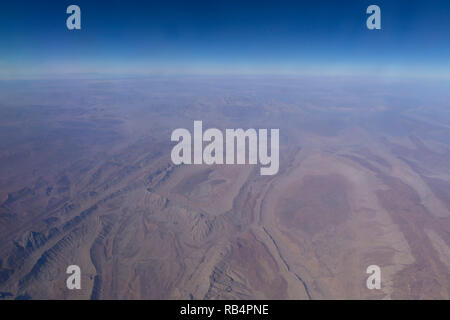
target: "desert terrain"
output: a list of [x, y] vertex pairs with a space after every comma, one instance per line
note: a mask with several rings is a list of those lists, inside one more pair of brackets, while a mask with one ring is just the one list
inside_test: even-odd
[[[403, 81], [385, 79], [258, 77], [168, 77], [138, 78], [139, 79], [7, 81], [0, 82], [0, 299], [450, 299], [450, 84], [437, 82]], [[280, 171], [274, 176], [260, 176], [258, 165], [173, 165], [170, 156], [171, 147], [170, 134], [176, 128], [192, 128], [194, 120], [201, 120], [206, 128], [280, 128]], [[82, 290], [68, 290], [66, 268], [74, 264], [80, 266], [82, 273]], [[368, 290], [366, 268], [370, 265], [381, 266], [382, 284], [380, 290]]]

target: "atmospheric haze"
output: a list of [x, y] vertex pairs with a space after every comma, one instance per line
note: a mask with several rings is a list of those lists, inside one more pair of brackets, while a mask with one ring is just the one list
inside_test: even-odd
[[[341, 77], [240, 77], [234, 76], [162, 77], [74, 80], [1, 81], [0, 89], [0, 298], [65, 299], [420, 299], [449, 299], [450, 292], [450, 85], [444, 81]], [[259, 165], [244, 164], [222, 165], [175, 165], [171, 160], [171, 133], [177, 128], [190, 128], [200, 118], [205, 128], [256, 128], [279, 128], [279, 172], [273, 175], [260, 175]], [[66, 285], [66, 267], [78, 264], [82, 273], [81, 290], [67, 290]], [[380, 266], [382, 277], [381, 290], [368, 290], [366, 268], [371, 265]]]

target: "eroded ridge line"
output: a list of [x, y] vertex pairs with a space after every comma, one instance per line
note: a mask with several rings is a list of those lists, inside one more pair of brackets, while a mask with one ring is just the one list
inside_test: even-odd
[[262, 227], [264, 231], [272, 241], [276, 249], [281, 260], [282, 260], [286, 267], [289, 272], [293, 273], [296, 277], [302, 284], [304, 288], [309, 300], [312, 300], [312, 298], [307, 285], [306, 286], [306, 282], [296, 273], [292, 271], [291, 270], [289, 265], [285, 259], [282, 255], [280, 250], [275, 240], [274, 239], [264, 226]]

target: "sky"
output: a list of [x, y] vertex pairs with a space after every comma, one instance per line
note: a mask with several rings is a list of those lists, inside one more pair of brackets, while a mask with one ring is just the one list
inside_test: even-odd
[[[124, 1], [45, 0], [33, 1], [14, 0], [0, 2], [0, 79], [21, 78], [69, 77], [81, 74], [137, 75], [166, 74], [298, 74], [386, 76], [450, 77], [450, 1], [354, 0], [264, 1], [246, 0]], [[68, 30], [66, 26], [66, 7], [76, 3], [81, 9], [81, 30]], [[368, 30], [366, 26], [367, 6], [375, 4], [381, 8], [381, 30]]]

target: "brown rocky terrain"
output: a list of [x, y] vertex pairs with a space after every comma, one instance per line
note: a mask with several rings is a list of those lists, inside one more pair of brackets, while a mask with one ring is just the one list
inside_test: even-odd
[[[448, 107], [421, 96], [419, 84], [373, 82], [364, 86], [354, 79], [149, 79], [38, 82], [25, 86], [16, 82], [0, 92], [0, 299], [30, 298], [35, 299], [450, 299], [450, 119]], [[192, 130], [193, 120], [202, 120], [205, 127], [230, 128], [280, 128], [280, 171], [275, 176], [260, 176], [258, 165], [172, 165], [170, 133], [180, 127]], [[66, 289], [66, 267], [73, 264], [80, 265], [82, 273], [82, 290]], [[371, 264], [380, 265], [382, 274], [382, 290], [368, 290], [366, 268]]]

